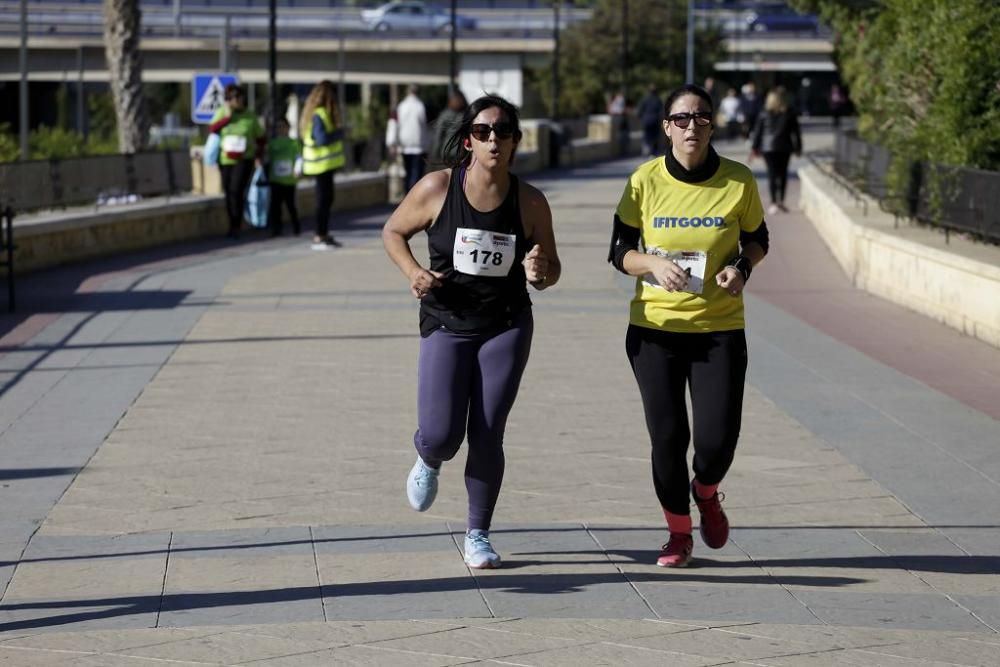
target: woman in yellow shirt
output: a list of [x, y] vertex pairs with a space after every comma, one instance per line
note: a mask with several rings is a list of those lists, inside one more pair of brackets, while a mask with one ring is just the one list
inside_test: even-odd
[[[739, 433], [747, 359], [742, 293], [754, 265], [761, 261], [768, 250], [768, 234], [755, 181], [748, 167], [718, 155], [711, 145], [714, 111], [710, 95], [698, 86], [686, 85], [673, 92], [665, 101], [663, 127], [669, 146], [665, 156], [645, 162], [631, 176], [616, 210], [609, 260], [621, 272], [637, 277], [625, 347], [639, 387], [651, 441], [654, 488], [671, 533], [656, 562], [662, 567], [683, 567], [690, 562], [693, 546], [689, 488], [701, 513], [701, 537], [710, 548], [720, 548], [728, 541], [729, 525], [716, 490], [732, 463]], [[693, 432], [694, 480], [690, 479], [685, 455]], [[685, 393], [690, 388], [694, 429], [688, 423]]]

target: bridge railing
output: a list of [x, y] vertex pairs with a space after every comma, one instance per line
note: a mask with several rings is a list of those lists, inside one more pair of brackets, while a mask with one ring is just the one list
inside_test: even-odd
[[907, 182], [892, 188], [888, 176], [892, 163], [892, 154], [885, 148], [863, 140], [853, 130], [836, 133], [834, 169], [862, 190], [877, 199], [884, 210], [942, 228], [947, 232], [960, 231], [993, 243], [1000, 243], [1000, 172], [928, 163], [917, 163], [909, 166]]

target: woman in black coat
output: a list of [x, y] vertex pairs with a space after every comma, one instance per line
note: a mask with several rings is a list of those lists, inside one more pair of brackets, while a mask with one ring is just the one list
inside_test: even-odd
[[765, 102], [764, 112], [758, 117], [752, 136], [752, 157], [763, 155], [767, 168], [770, 197], [769, 215], [774, 215], [779, 211], [788, 211], [784, 203], [789, 161], [792, 154], [800, 155], [802, 147], [802, 140], [796, 112], [787, 105], [783, 89], [779, 87], [769, 92]]

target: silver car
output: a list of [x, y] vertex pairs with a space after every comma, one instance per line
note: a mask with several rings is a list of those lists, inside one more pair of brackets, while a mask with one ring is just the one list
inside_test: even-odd
[[[397, 30], [416, 31], [428, 31], [436, 33], [451, 31], [451, 15], [439, 9], [427, 6], [422, 2], [414, 0], [396, 0], [370, 10], [362, 10], [361, 15], [364, 22], [370, 29], [380, 31]], [[459, 30], [471, 30], [477, 28], [475, 19], [456, 14], [456, 25]]]

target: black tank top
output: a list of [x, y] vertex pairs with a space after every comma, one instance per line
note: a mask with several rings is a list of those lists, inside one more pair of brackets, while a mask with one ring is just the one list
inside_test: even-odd
[[[517, 176], [510, 175], [510, 187], [504, 200], [494, 211], [479, 212], [470, 205], [463, 190], [465, 168], [452, 170], [445, 203], [437, 219], [428, 230], [431, 270], [443, 273], [442, 286], [433, 290], [420, 301], [420, 331], [424, 338], [440, 327], [461, 333], [478, 333], [509, 327], [515, 316], [531, 304], [526, 287], [526, 279], [522, 261], [529, 246], [523, 227], [520, 213]], [[514, 254], [509, 272], [504, 276], [473, 275], [456, 271], [453, 260], [458, 229], [482, 230], [514, 235]]]

